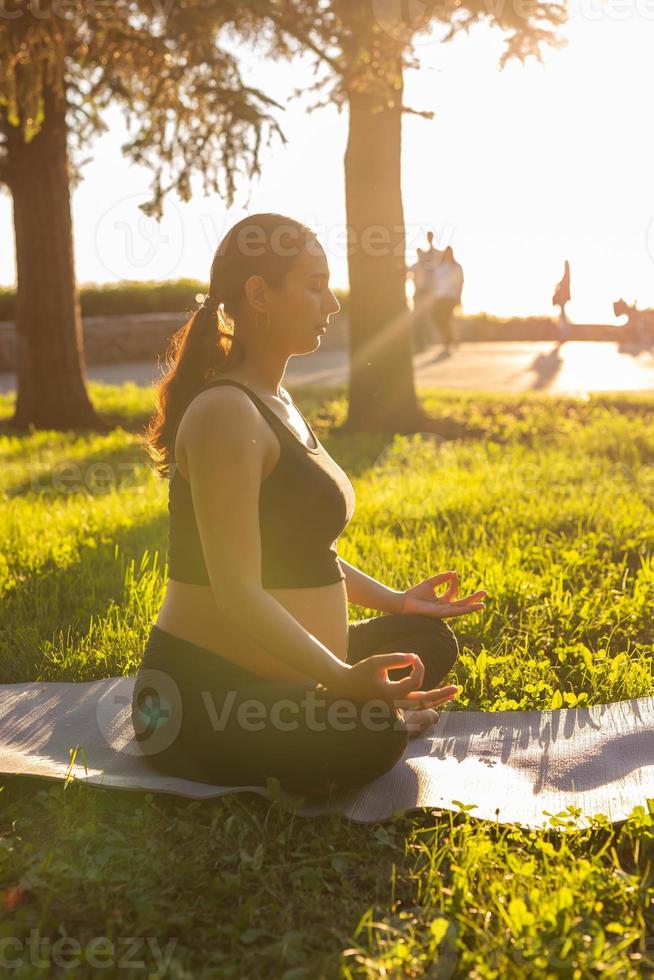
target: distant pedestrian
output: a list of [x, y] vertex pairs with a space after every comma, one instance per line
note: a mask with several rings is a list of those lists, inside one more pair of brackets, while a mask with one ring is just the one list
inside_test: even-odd
[[569, 262], [566, 258], [564, 265], [564, 273], [562, 278], [557, 284], [552, 299], [552, 304], [559, 307], [560, 311], [558, 324], [559, 340], [561, 344], [567, 340], [569, 335], [569, 322], [564, 308], [571, 298], [570, 285], [570, 267]]
[[429, 312], [432, 294], [429, 285], [429, 277], [425, 262], [425, 253], [423, 249], [417, 248], [417, 261], [409, 270], [414, 284], [413, 307], [413, 344], [415, 352], [420, 352], [428, 346], [429, 340]]
[[452, 323], [452, 316], [455, 308], [460, 305], [464, 278], [462, 266], [456, 261], [452, 248], [448, 246], [443, 252], [442, 259], [434, 271], [434, 297], [432, 305], [432, 319], [439, 332], [445, 351], [449, 353], [454, 339]]
[[443, 260], [445, 254], [445, 250], [440, 250], [434, 247], [433, 242], [433, 232], [429, 231], [427, 234], [428, 248], [424, 250], [422, 260], [426, 278], [426, 286], [432, 298], [436, 295], [436, 271]]
[[422, 351], [431, 345], [433, 340], [431, 311], [435, 294], [435, 272], [443, 258], [444, 252], [435, 248], [433, 243], [434, 235], [432, 231], [427, 231], [427, 249], [417, 248], [417, 261], [410, 269], [414, 282], [414, 348], [416, 352]]

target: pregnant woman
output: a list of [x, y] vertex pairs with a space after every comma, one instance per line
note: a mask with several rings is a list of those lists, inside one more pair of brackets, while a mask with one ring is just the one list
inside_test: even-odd
[[[458, 582], [454, 571], [432, 576], [405, 591], [392, 590], [338, 557], [335, 541], [353, 516], [355, 497], [350, 480], [325, 449], [281, 383], [289, 357], [315, 351], [339, 302], [330, 289], [327, 259], [313, 231], [293, 219], [277, 214], [253, 214], [234, 226], [219, 245], [212, 264], [210, 288], [202, 306], [176, 334], [166, 355], [170, 369], [157, 386], [157, 407], [144, 441], [159, 473], [169, 479], [169, 576], [164, 601], [150, 632], [134, 686], [132, 722], [143, 753], [158, 771], [211, 784], [264, 786], [272, 776], [286, 789], [315, 799], [362, 785], [390, 769], [402, 755], [410, 732], [422, 730], [436, 718], [433, 708], [457, 696], [456, 686], [438, 687], [459, 655], [456, 637], [443, 620], [483, 608], [484, 591], [456, 600]], [[348, 624], [348, 601], [383, 614]], [[442, 596], [434, 592], [440, 583], [448, 583]]]

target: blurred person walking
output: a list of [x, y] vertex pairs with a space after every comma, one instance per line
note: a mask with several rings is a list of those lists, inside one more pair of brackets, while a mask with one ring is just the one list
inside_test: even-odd
[[440, 335], [445, 351], [449, 354], [454, 340], [452, 321], [452, 316], [455, 308], [460, 305], [464, 278], [462, 266], [456, 261], [452, 248], [448, 246], [442, 254], [442, 259], [433, 272], [433, 288], [432, 319]]
[[552, 305], [560, 308], [558, 324], [559, 344], [561, 344], [567, 340], [569, 335], [569, 322], [566, 315], [565, 308], [571, 297], [570, 286], [570, 265], [567, 258], [564, 263], [564, 273], [562, 278], [557, 284], [552, 299]]
[[414, 281], [414, 352], [420, 352], [430, 346], [434, 341], [432, 326], [433, 322], [431, 313], [436, 288], [435, 273], [445, 254], [443, 250], [436, 249], [433, 244], [434, 236], [433, 231], [427, 231], [428, 249], [417, 248], [418, 261], [410, 268]]
[[414, 283], [413, 306], [413, 340], [414, 354], [422, 351], [429, 345], [430, 337], [430, 309], [432, 298], [432, 293], [429, 280], [429, 273], [425, 259], [425, 250], [417, 248], [417, 262], [408, 269]]

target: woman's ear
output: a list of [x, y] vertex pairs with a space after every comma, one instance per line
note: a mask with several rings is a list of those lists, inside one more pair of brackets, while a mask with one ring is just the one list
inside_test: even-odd
[[267, 311], [266, 298], [267, 300], [267, 285], [264, 278], [259, 275], [252, 275], [246, 281], [244, 285], [244, 292], [249, 303], [256, 312], [263, 313]]

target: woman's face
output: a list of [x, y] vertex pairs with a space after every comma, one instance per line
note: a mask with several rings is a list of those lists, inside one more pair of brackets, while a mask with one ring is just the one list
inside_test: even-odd
[[282, 288], [270, 291], [271, 341], [289, 355], [307, 353], [318, 348], [327, 327], [329, 317], [340, 309], [340, 304], [329, 287], [329, 270], [324, 250], [315, 241], [307, 244], [286, 276]]

